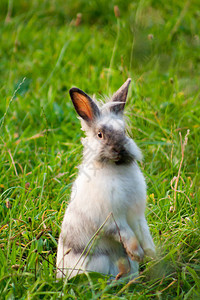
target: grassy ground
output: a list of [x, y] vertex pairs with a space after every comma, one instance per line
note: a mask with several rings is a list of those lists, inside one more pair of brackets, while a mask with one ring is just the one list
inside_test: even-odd
[[[199, 98], [200, 66], [199, 5], [198, 1], [156, 1], [152, 0], [132, 1], [104, 1], [68, 0], [50, 1], [0, 0], [0, 154], [0, 299], [97, 299], [101, 298], [124, 299], [198, 299], [200, 295], [200, 267], [199, 230], [200, 226], [199, 195], [199, 132], [200, 106]], [[93, 273], [90, 278], [82, 276], [68, 282], [57, 282], [55, 278], [55, 262], [57, 241], [64, 212], [70, 196], [70, 189], [77, 172], [76, 167], [81, 159], [80, 126], [69, 98], [68, 89], [74, 85], [96, 96], [113, 93], [130, 75], [132, 79], [127, 110], [130, 120], [130, 133], [143, 151], [145, 160], [141, 166], [148, 184], [148, 194], [146, 215], [156, 244], [158, 256], [155, 260], [142, 262], [139, 283], [119, 284], [113, 282], [108, 285], [105, 277]], [[113, 11], [114, 5], [118, 5], [120, 10], [120, 18], [116, 18]], [[82, 13], [81, 23], [77, 26], [77, 13]]]

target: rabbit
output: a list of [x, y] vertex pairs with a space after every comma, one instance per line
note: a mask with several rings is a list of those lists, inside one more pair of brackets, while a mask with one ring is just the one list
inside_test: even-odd
[[58, 242], [57, 261], [57, 278], [67, 276], [71, 278], [80, 273], [92, 271], [106, 274], [118, 279], [129, 275], [132, 279], [138, 276], [139, 263], [145, 255], [155, 257], [155, 247], [144, 215], [146, 195], [146, 185], [144, 177], [137, 163], [142, 159], [141, 151], [133, 140], [126, 135], [123, 114], [131, 79], [129, 78], [114, 95], [110, 101], [103, 105], [99, 105], [80, 89], [73, 87], [69, 92], [73, 105], [81, 120], [82, 130], [86, 132], [86, 137], [82, 139], [83, 147], [83, 160], [80, 166], [78, 175], [73, 184], [71, 198], [65, 213]]

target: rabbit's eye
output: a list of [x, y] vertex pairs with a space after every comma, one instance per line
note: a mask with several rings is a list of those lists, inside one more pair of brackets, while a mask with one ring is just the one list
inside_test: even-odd
[[97, 134], [100, 139], [104, 138], [103, 137], [103, 134], [100, 130], [98, 133], [99, 134]]

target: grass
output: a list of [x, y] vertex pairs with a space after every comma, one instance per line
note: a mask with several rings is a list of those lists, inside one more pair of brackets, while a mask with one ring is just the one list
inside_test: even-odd
[[[200, 115], [199, 92], [200, 66], [199, 5], [198, 1], [129, 1], [88, 1], [84, 0], [68, 1], [24, 1], [1, 0], [0, 5], [0, 62], [0, 175], [0, 299], [97, 299], [101, 298], [124, 299], [196, 299], [200, 296], [199, 201], [199, 125]], [[145, 161], [141, 164], [148, 186], [148, 193], [146, 214], [157, 249], [158, 256], [155, 260], [146, 261], [140, 265], [140, 277], [137, 283], [122, 284], [114, 282], [107, 284], [107, 278], [95, 273], [87, 277], [83, 275], [64, 283], [55, 279], [55, 263], [57, 243], [64, 211], [70, 197], [71, 185], [77, 173], [76, 167], [81, 160], [80, 125], [68, 96], [68, 88], [76, 86], [91, 94], [98, 96], [115, 92], [129, 75], [132, 79], [127, 106], [127, 113], [130, 118], [130, 134], [142, 149]], [[114, 5], [118, 5], [121, 14], [120, 18], [116, 18], [113, 11]], [[79, 26], [75, 26], [77, 13], [82, 13], [82, 20]], [[187, 144], [184, 138], [189, 130]]]

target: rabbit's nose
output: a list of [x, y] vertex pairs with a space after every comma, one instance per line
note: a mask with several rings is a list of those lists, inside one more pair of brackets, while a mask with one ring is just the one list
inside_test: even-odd
[[120, 148], [119, 145], [115, 145], [117, 144], [113, 145], [110, 147], [112, 152], [115, 153], [119, 153], [120, 152]]
[[118, 146], [114, 146], [116, 147], [112, 147], [112, 153], [116, 155], [121, 155], [123, 151], [123, 148]]
[[112, 152], [116, 154], [119, 154], [120, 151], [118, 150], [120, 149], [112, 148]]

